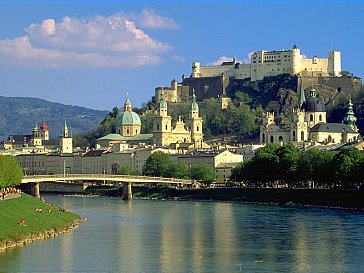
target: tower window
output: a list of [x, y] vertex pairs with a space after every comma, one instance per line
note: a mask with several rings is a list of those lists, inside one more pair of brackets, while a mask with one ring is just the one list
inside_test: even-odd
[[129, 134], [129, 129], [127, 129], [127, 134]]
[[301, 131], [301, 141], [304, 141], [304, 131]]
[[310, 117], [310, 121], [313, 121], [313, 114], [311, 114]]
[[197, 126], [197, 131], [199, 131], [199, 126]]
[[322, 121], [322, 115], [320, 113], [319, 117], [319, 121]]
[[168, 129], [168, 125], [166, 123], [165, 127], [166, 131]]

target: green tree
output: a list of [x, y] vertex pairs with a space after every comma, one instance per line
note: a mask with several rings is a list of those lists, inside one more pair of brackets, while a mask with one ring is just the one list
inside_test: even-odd
[[147, 176], [165, 176], [169, 174], [168, 171], [172, 163], [170, 156], [168, 154], [161, 152], [158, 151], [149, 156], [143, 168], [143, 174]]
[[166, 170], [165, 176], [168, 177], [172, 177], [182, 179], [189, 179], [190, 177], [190, 170], [188, 166], [184, 163], [171, 162], [171, 163]]
[[204, 182], [211, 182], [215, 181], [215, 173], [213, 168], [206, 164], [196, 164], [191, 167], [191, 178], [195, 180], [198, 180]]
[[118, 172], [118, 174], [123, 175], [132, 175], [136, 176], [141, 175], [141, 172], [138, 170], [132, 168], [128, 166], [123, 166], [123, 168], [122, 166]]
[[352, 187], [359, 183], [363, 180], [361, 171], [361, 167], [363, 164], [363, 155], [359, 150], [354, 147], [348, 147], [346, 148], [342, 148], [339, 153], [334, 156], [333, 161], [336, 170], [335, 175], [337, 180], [342, 186], [347, 187]]
[[298, 161], [297, 176], [298, 180], [306, 182], [310, 181], [314, 182], [314, 185], [321, 185], [321, 186], [333, 183], [334, 173], [333, 169], [332, 160], [333, 154], [325, 150], [315, 149], [317, 148], [312, 148], [302, 153]]
[[23, 177], [22, 169], [14, 157], [10, 156], [0, 156], [0, 188], [2, 188], [10, 186], [15, 186], [20, 184]]
[[282, 181], [290, 184], [297, 180], [297, 175], [296, 177], [297, 171], [298, 161], [300, 157], [300, 153], [298, 149], [291, 143], [287, 143], [275, 150], [275, 153], [278, 157], [278, 166], [279, 179]]

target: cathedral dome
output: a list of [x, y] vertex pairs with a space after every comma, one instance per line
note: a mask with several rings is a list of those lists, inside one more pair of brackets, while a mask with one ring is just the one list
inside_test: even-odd
[[307, 112], [325, 112], [326, 110], [325, 105], [322, 100], [319, 99], [316, 95], [316, 91], [313, 87], [310, 91], [310, 95], [309, 96], [303, 104], [301, 108]]
[[124, 105], [124, 111], [118, 114], [117, 118], [116, 116], [115, 124], [116, 126], [133, 125], [141, 125], [141, 121], [139, 115], [133, 111], [132, 110], [131, 103], [129, 99], [127, 99]]

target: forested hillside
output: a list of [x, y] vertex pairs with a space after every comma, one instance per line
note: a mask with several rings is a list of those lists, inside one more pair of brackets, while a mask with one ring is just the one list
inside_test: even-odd
[[70, 130], [74, 134], [83, 131], [87, 131], [96, 128], [100, 122], [106, 115], [107, 111], [94, 110], [82, 107], [50, 102], [42, 99], [21, 97], [6, 97], [0, 96], [0, 140], [4, 140], [9, 134], [31, 134], [32, 129], [36, 123], [40, 126], [44, 117], [49, 128], [51, 138], [58, 138], [62, 130], [65, 120], [66, 120]]

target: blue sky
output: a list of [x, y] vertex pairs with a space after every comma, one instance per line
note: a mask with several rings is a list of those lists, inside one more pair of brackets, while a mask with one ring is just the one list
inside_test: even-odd
[[22, 96], [43, 98], [50, 101], [83, 106], [96, 109], [110, 110], [115, 106], [119, 107], [123, 104], [127, 91], [134, 106], [139, 106], [150, 99], [156, 86], [169, 86], [172, 79], [181, 80], [181, 74], [190, 75], [192, 61], [199, 61], [202, 65], [214, 63], [224, 57], [235, 57], [239, 60], [248, 60], [248, 54], [254, 51], [288, 49], [295, 43], [301, 48], [301, 53], [309, 57], [327, 57], [329, 50], [336, 49], [342, 51], [342, 69], [350, 71], [360, 77], [364, 77], [363, 29], [364, 23], [364, 1], [199, 1], [45, 1], [0, 1], [0, 96]]

